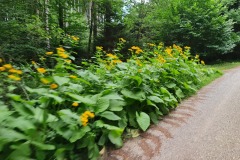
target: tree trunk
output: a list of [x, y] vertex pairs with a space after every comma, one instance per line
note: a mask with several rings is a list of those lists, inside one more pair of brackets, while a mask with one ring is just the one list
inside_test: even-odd
[[45, 0], [45, 28], [48, 35], [47, 36], [46, 41], [46, 45], [47, 49], [50, 49], [50, 45], [49, 32], [49, 0]]

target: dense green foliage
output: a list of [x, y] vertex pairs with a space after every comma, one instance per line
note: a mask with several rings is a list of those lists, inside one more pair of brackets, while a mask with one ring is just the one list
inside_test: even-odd
[[[96, 159], [99, 155], [99, 151], [108, 144], [113, 144], [117, 147], [122, 147], [122, 134], [129, 128], [140, 129], [144, 131], [149, 127], [150, 123], [157, 123], [158, 119], [176, 107], [178, 103], [185, 97], [195, 92], [202, 79], [207, 76], [216, 75], [218, 72], [203, 67], [204, 62], [199, 60], [198, 56], [191, 56], [189, 47], [182, 48], [175, 45], [171, 47], [165, 47], [161, 44], [158, 45], [150, 44], [143, 50], [136, 46], [131, 47], [128, 52], [132, 57], [125, 62], [122, 62], [117, 55], [122, 55], [119, 51], [113, 54], [103, 51], [101, 47], [97, 47], [97, 52], [94, 62], [90, 63], [86, 61], [82, 67], [71, 63], [75, 58], [63, 48], [59, 47], [55, 52], [47, 52], [39, 62], [33, 62], [27, 66], [19, 67], [8, 64], [4, 64], [1, 58], [0, 77], [2, 80], [0, 93], [0, 159], [10, 160], [23, 159], [25, 160], [30, 159], [47, 160], [56, 159], [60, 160], [64, 159], [75, 160]], [[118, 46], [123, 46], [125, 40], [121, 38]], [[47, 68], [46, 62], [51, 62], [53, 67]]]

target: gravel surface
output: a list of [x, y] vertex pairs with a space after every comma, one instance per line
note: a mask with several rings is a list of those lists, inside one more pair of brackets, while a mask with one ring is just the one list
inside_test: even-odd
[[126, 141], [121, 149], [108, 151], [104, 160], [240, 160], [240, 67], [239, 67], [226, 71], [224, 75], [213, 82], [209, 85], [203, 88], [195, 95], [185, 100], [172, 112], [156, 125], [152, 125], [148, 131], [140, 135], [139, 137]]

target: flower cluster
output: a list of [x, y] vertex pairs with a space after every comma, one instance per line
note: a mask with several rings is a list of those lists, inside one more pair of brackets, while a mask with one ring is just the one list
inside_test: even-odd
[[37, 70], [38, 72], [43, 74], [44, 72], [45, 74], [46, 70], [45, 68], [37, 68]]
[[79, 39], [79, 37], [75, 36], [71, 36], [71, 39], [75, 41], [78, 41]]
[[139, 54], [143, 52], [143, 51], [140, 47], [136, 46], [132, 46], [131, 49], [128, 50], [133, 51], [137, 54]]
[[[23, 72], [20, 70], [16, 69], [10, 64], [5, 64], [0, 67], [0, 72], [7, 72], [8, 74], [8, 78], [15, 81], [19, 81], [22, 79], [18, 76], [21, 75]], [[4, 62], [3, 61], [0, 57], [0, 63]]]
[[85, 111], [80, 117], [80, 120], [83, 126], [86, 126], [89, 120], [89, 118], [94, 118], [95, 115], [93, 115], [95, 114], [89, 111]]
[[65, 59], [69, 57], [69, 55], [65, 53], [65, 52], [64, 48], [60, 47], [58, 49], [57, 47], [57, 52], [58, 56]]

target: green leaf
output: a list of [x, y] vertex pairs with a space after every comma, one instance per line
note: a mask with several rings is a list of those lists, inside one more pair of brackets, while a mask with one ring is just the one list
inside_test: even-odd
[[94, 109], [94, 112], [97, 114], [102, 112], [108, 109], [109, 105], [110, 104], [109, 99], [103, 98], [99, 98], [101, 99], [98, 99], [96, 106]]
[[176, 87], [176, 84], [174, 83], [170, 83], [166, 84], [167, 89], [168, 88], [172, 88]]
[[95, 100], [90, 98], [91, 97], [85, 97], [75, 94], [67, 92], [66, 94], [71, 97], [75, 99], [76, 100], [77, 100], [81, 103], [83, 103], [87, 105], [92, 105], [96, 104], [96, 101]]
[[181, 99], [182, 98], [184, 98], [184, 95], [181, 89], [179, 87], [176, 91], [176, 93], [177, 97]]
[[159, 108], [164, 115], [167, 115], [169, 113], [169, 109], [163, 105], [162, 104]]
[[149, 114], [151, 121], [155, 124], [159, 123], [158, 122], [158, 117], [156, 113], [152, 112], [149, 113]]
[[147, 129], [150, 125], [150, 117], [144, 112], [140, 112], [140, 113], [139, 115], [137, 111], [136, 113], [136, 117], [138, 124], [143, 131], [146, 131]]
[[101, 112], [100, 116], [110, 120], [120, 120], [121, 118], [112, 112], [108, 111], [106, 111], [102, 113]]
[[44, 93], [43, 95], [47, 97], [53, 98], [56, 102], [61, 103], [65, 100], [60, 97], [56, 95], [52, 94]]
[[108, 137], [110, 141], [118, 147], [120, 147], [124, 144], [123, 143], [121, 136], [122, 133], [115, 130], [113, 130], [109, 132]]
[[7, 142], [5, 141], [10, 142], [15, 142], [20, 140], [24, 140], [28, 138], [23, 134], [16, 131], [15, 130], [1, 127], [0, 132], [0, 147], [3, 140], [4, 143], [4, 141]]
[[94, 124], [96, 125], [94, 126], [101, 128], [105, 128], [109, 130], [115, 130], [119, 132], [123, 132], [124, 129], [111, 125], [103, 123], [105, 122], [101, 120], [97, 120]]
[[25, 142], [25, 143], [20, 144], [16, 145], [11, 145], [11, 148], [15, 150], [9, 155], [8, 159], [12, 159], [12, 160], [16, 159], [21, 160], [30, 160], [31, 149], [30, 148], [30, 144]]
[[73, 112], [69, 109], [64, 109], [59, 111], [58, 112], [58, 113], [61, 119], [65, 122], [69, 124], [78, 124], [79, 116], [77, 114]]
[[24, 117], [17, 117], [19, 118], [15, 118], [8, 122], [9, 123], [7, 124], [13, 128], [17, 128], [22, 131], [25, 132], [28, 130], [32, 129], [36, 129], [36, 126], [34, 125], [34, 121], [27, 119]]
[[133, 77], [129, 77], [137, 81], [138, 85], [139, 86], [142, 82], [142, 78], [138, 76], [131, 76]]
[[45, 88], [41, 88], [33, 89], [29, 87], [25, 86], [26, 90], [30, 92], [31, 93], [38, 93], [36, 94], [42, 95], [43, 93], [47, 93], [48, 91], [49, 90]]
[[43, 150], [54, 150], [55, 148], [55, 146], [54, 145], [46, 144], [40, 142], [34, 141], [30, 141], [30, 143], [34, 145], [40, 149]]
[[86, 126], [82, 128], [81, 127], [80, 131], [78, 130], [74, 131], [71, 138], [70, 139], [71, 144], [72, 143], [76, 142], [76, 141], [81, 139], [87, 132], [91, 131], [90, 127]]
[[102, 96], [102, 97], [112, 100], [125, 100], [118, 94], [119, 93], [114, 92], [107, 94]]
[[13, 94], [8, 93], [7, 96], [8, 98], [9, 96], [12, 100], [21, 102], [22, 101], [23, 101], [21, 97], [21, 95]]
[[124, 106], [126, 106], [127, 105], [125, 101], [121, 100], [111, 99], [110, 102], [109, 110], [112, 111], [122, 111]]
[[152, 101], [156, 103], [164, 103], [164, 101], [160, 98], [156, 96], [148, 96], [147, 98]]
[[142, 101], [146, 99], [145, 93], [143, 91], [133, 92], [129, 90], [125, 89], [124, 88], [121, 92], [125, 97], [130, 98], [136, 100]]
[[165, 87], [161, 87], [160, 89], [163, 94], [166, 94], [170, 96], [171, 94]]
[[54, 76], [53, 77], [54, 81], [60, 86], [69, 82], [70, 80], [70, 79], [66, 77]]

